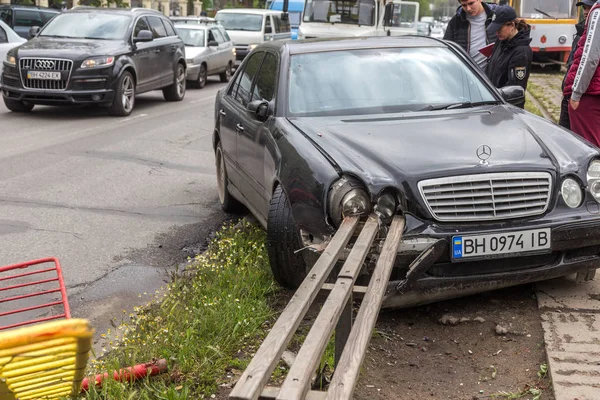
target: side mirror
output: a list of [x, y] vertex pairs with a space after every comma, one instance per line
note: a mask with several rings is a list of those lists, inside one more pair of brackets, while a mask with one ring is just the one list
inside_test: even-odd
[[28, 34], [29, 35], [29, 39], [36, 37], [39, 34], [40, 28], [39, 26], [33, 26], [31, 27], [30, 28]]
[[520, 86], [507, 86], [499, 89], [502, 96], [507, 102], [516, 106], [523, 106], [525, 102], [525, 90]]
[[214, 41], [209, 41], [208, 44], [209, 47], [218, 47], [219, 43], [218, 45], [218, 42], [213, 40]]
[[269, 27], [265, 27], [265, 34], [270, 34], [272, 33], [272, 29], [269, 25]]
[[247, 111], [255, 114], [258, 120], [263, 122], [267, 120], [269, 115], [269, 103], [264, 100], [254, 100], [247, 105]]
[[151, 31], [147, 30], [141, 30], [135, 38], [133, 39], [134, 43], [143, 42], [148, 42], [153, 41], [153, 35]]

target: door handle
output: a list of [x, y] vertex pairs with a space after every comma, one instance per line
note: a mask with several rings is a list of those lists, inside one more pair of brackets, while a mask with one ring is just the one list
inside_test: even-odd
[[238, 123], [236, 126], [236, 131], [241, 132], [245, 131], [244, 130], [244, 128], [241, 123]]
[[226, 112], [222, 109], [220, 110], [219, 111], [220, 115], [225, 116], [226, 116]]

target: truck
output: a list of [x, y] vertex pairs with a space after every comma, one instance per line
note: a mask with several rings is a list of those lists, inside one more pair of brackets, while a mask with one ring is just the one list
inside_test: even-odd
[[[298, 37], [298, 28], [300, 24], [301, 18], [305, 3], [304, 0], [289, 0], [288, 5], [287, 11], [289, 15], [289, 19], [291, 30], [291, 39], [295, 41]], [[267, 0], [266, 4], [266, 8], [272, 10], [278, 10], [283, 11], [284, 7], [284, 0]]]
[[418, 35], [417, 26], [420, 3], [412, 1], [387, 0], [306, 0], [302, 19], [298, 31], [298, 39], [337, 37], [375, 36], [395, 36], [411, 34]]

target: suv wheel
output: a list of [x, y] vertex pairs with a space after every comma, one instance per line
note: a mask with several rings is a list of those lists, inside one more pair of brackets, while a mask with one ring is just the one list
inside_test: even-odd
[[171, 85], [163, 89], [163, 94], [166, 101], [180, 101], [184, 99], [186, 88], [186, 72], [184, 66], [179, 62], [176, 69], [175, 82]]
[[5, 105], [10, 111], [15, 112], [30, 112], [34, 107], [34, 105], [29, 103], [24, 103], [26, 102], [10, 99], [4, 98], [4, 101]]
[[134, 107], [135, 101], [135, 83], [132, 74], [126, 71], [121, 76], [118, 81], [114, 95], [113, 101], [109, 110], [109, 114], [115, 116], [126, 116], [130, 115]]
[[231, 78], [232, 74], [232, 66], [231, 62], [229, 62], [224, 72], [220, 74], [220, 78], [221, 82], [229, 82]]

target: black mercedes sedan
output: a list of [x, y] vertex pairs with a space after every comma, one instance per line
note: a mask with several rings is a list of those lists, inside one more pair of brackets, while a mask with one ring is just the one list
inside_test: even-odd
[[[436, 260], [409, 285], [397, 284], [399, 297], [388, 297], [386, 306], [410, 305], [578, 273], [579, 279], [592, 279], [600, 263], [600, 151], [568, 130], [513, 106], [524, 102], [524, 90], [518, 87], [495, 89], [463, 50], [451, 43], [430, 38], [405, 36], [267, 43], [256, 48], [238, 70], [229, 85], [218, 93], [215, 106], [214, 144], [220, 201], [224, 210], [233, 211], [242, 204], [266, 227], [270, 264], [277, 282], [293, 288], [299, 285], [346, 215], [378, 215], [384, 229], [394, 215], [404, 214], [406, 225], [391, 281], [402, 283], [413, 260], [432, 245], [439, 249]], [[367, 261], [362, 272], [368, 276], [371, 262]]]
[[32, 39], [8, 52], [3, 63], [4, 67], [0, 84], [5, 105], [12, 112], [30, 112], [36, 104], [47, 105], [76, 105], [95, 104], [108, 108], [110, 115], [127, 116], [133, 111], [137, 94], [153, 90], [162, 90], [166, 101], [180, 101], [185, 97], [186, 80], [185, 46], [178, 36], [171, 21], [158, 12], [150, 9], [119, 9], [88, 7], [75, 7], [69, 11], [59, 14], [40, 30], [36, 27], [31, 29]]

